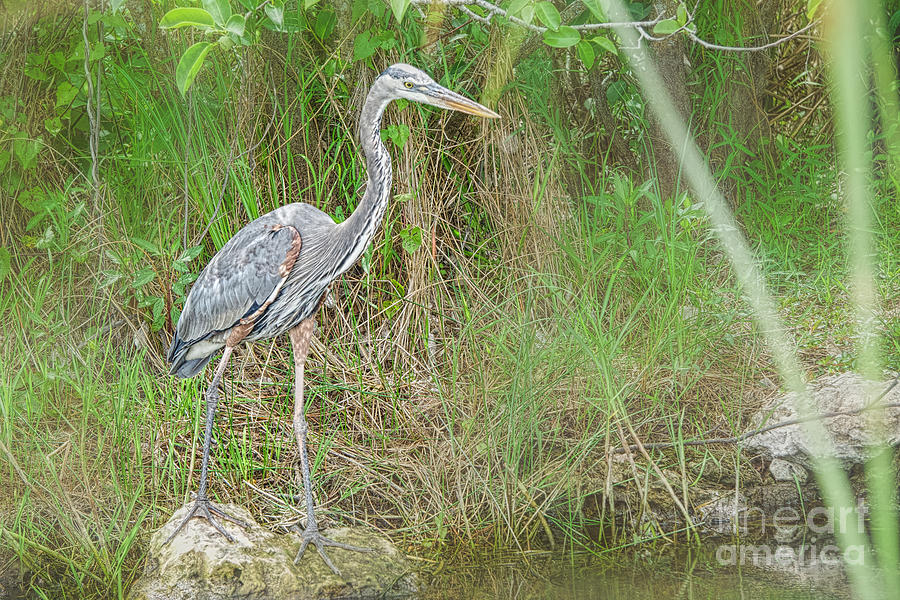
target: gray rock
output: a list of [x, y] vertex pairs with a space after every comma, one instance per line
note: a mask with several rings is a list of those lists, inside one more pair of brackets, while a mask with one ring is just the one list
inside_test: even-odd
[[733, 490], [727, 491], [711, 491], [709, 500], [697, 506], [696, 510], [704, 527], [717, 533], [724, 534], [731, 534], [737, 532], [742, 515], [749, 509], [745, 497], [740, 493], [735, 494]]
[[403, 555], [392, 543], [371, 530], [359, 527], [330, 529], [322, 533], [336, 541], [375, 549], [370, 553], [359, 553], [328, 547], [329, 556], [341, 572], [340, 576], [334, 574], [319, 556], [314, 546], [309, 547], [298, 565], [293, 565], [300, 543], [298, 536], [289, 533], [277, 535], [258, 525], [244, 508], [233, 505], [222, 505], [225, 511], [252, 525], [247, 531], [226, 521], [223, 525], [236, 539], [232, 544], [204, 520], [195, 518], [167, 545], [163, 543], [188, 511], [187, 505], [176, 511], [167, 523], [152, 536], [144, 574], [134, 585], [129, 596], [129, 600], [252, 600], [289, 598], [299, 600], [327, 598], [405, 598], [417, 591], [416, 580]]
[[[871, 411], [828, 418], [823, 421], [834, 442], [837, 457], [847, 464], [864, 463], [868, 456], [868, 449], [876, 439], [869, 425], [869, 419], [875, 419], [882, 426], [888, 443], [896, 447], [900, 441], [900, 408], [887, 408], [877, 412]], [[818, 378], [811, 386], [813, 399], [820, 413], [845, 412], [862, 408], [868, 400], [864, 392], [863, 379], [854, 372]], [[741, 445], [747, 450], [772, 458], [780, 458], [807, 467], [811, 467], [810, 448], [799, 423], [768, 431], [744, 440]], [[751, 429], [797, 418], [795, 394], [789, 393], [775, 399], [756, 413], [751, 420]], [[883, 404], [900, 402], [900, 385], [882, 399]], [[877, 385], [876, 394], [881, 394], [892, 382], [884, 382]]]
[[804, 485], [808, 480], [808, 472], [804, 467], [798, 464], [778, 458], [774, 458], [769, 465], [769, 471], [775, 481], [796, 481]]

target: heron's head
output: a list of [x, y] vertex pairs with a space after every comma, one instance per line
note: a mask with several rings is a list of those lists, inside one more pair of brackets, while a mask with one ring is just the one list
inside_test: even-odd
[[410, 65], [402, 63], [396, 63], [384, 70], [378, 79], [388, 93], [394, 97], [431, 105], [446, 109], [455, 110], [487, 118], [501, 118], [498, 114], [486, 107], [448, 89], [438, 84], [423, 71]]

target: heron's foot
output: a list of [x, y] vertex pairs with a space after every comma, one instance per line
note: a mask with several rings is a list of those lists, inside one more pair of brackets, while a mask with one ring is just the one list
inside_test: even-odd
[[297, 524], [291, 529], [300, 535], [302, 543], [294, 562], [296, 564], [299, 562], [309, 544], [313, 542], [323, 560], [336, 575], [340, 575], [340, 571], [332, 562], [325, 550], [326, 546], [358, 552], [373, 552], [372, 548], [355, 546], [335, 541], [322, 535], [317, 528], [309, 528], [305, 530], [301, 529]]
[[164, 545], [168, 544], [185, 526], [193, 517], [200, 517], [206, 519], [214, 528], [231, 542], [235, 541], [233, 536], [225, 530], [215, 517], [218, 517], [231, 522], [245, 529], [249, 529], [251, 525], [230, 515], [223, 510], [219, 508], [206, 498], [197, 498], [192, 508], [173, 532], [165, 541]]

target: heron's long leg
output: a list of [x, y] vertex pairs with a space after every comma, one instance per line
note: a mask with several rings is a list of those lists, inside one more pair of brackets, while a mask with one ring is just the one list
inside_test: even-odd
[[215, 372], [213, 379], [205, 395], [206, 405], [206, 416], [202, 462], [199, 488], [194, 505], [179, 525], [166, 540], [165, 544], [169, 543], [192, 517], [203, 517], [231, 542], [235, 539], [217, 521], [214, 516], [215, 515], [232, 522], [244, 528], [249, 528], [249, 524], [233, 517], [211, 503], [207, 497], [207, 486], [208, 466], [212, 431], [218, 398], [218, 386], [234, 347], [226, 346]]
[[316, 320], [312, 316], [291, 329], [289, 333], [293, 348], [295, 368], [295, 379], [293, 425], [301, 457], [301, 468], [305, 494], [307, 519], [305, 531], [295, 526], [301, 537], [302, 543], [294, 563], [298, 563], [309, 543], [313, 543], [324, 561], [337, 575], [341, 573], [330, 559], [325, 551], [326, 546], [361, 552], [368, 552], [372, 549], [340, 543], [320, 535], [315, 515], [307, 445], [308, 424], [305, 418], [304, 395], [304, 367]]

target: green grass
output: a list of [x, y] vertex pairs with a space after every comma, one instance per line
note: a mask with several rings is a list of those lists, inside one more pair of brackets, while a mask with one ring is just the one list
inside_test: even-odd
[[[420, 554], [539, 548], [599, 552], [662, 536], [662, 525], [641, 521], [646, 503], [680, 501], [697, 464], [742, 469], [730, 449], [675, 448], [607, 477], [607, 451], [635, 440], [680, 442], [713, 431], [738, 433], [774, 374], [740, 291], [697, 197], [660, 198], [651, 182], [584, 151], [580, 131], [546, 93], [553, 66], [545, 55], [536, 55], [503, 97], [512, 117], [483, 132], [467, 120], [409, 107], [390, 111], [386, 124], [406, 125], [413, 134], [402, 149], [388, 142], [395, 159], [395, 200], [371, 253], [334, 287], [335, 307], [323, 309], [307, 375], [316, 493], [325, 519], [380, 527]], [[341, 220], [353, 210], [364, 177], [352, 135], [351, 66], [329, 79], [308, 39], [267, 40], [257, 59], [266, 67], [250, 77], [259, 93], [244, 98], [236, 64], [224, 56], [201, 74], [189, 103], [175, 93], [169, 59], [143, 47], [132, 33], [104, 62], [110, 108], [104, 119], [102, 223], [79, 174], [86, 164], [83, 153], [44, 149], [47, 163], [24, 170], [3, 204], [14, 270], [0, 284], [0, 487], [0, 562], [15, 557], [27, 571], [30, 593], [45, 598], [121, 597], [139, 572], [149, 537], [198, 486], [202, 377], [183, 383], [168, 377], [162, 357], [187, 287], [206, 260], [246, 221], [290, 199], [303, 199]], [[709, 152], [726, 147], [719, 177], [801, 347], [801, 363], [812, 375], [853, 367], [851, 307], [846, 288], [846, 244], [831, 146], [779, 136], [770, 148], [744, 148], [722, 123]], [[290, 352], [282, 340], [238, 350], [225, 378], [211, 463], [211, 495], [248, 506], [260, 522], [273, 528], [300, 517], [293, 498], [301, 494], [291, 424]], [[885, 309], [897, 310], [899, 212], [888, 183], [875, 185], [875, 234]], [[478, 47], [461, 50], [454, 68], [438, 68], [436, 58], [412, 54], [450, 76], [443, 83], [473, 91], [480, 80]], [[698, 114], [712, 114], [736, 65], [720, 61], [698, 101]], [[900, 358], [893, 318], [883, 316], [885, 364]], [[20, 207], [21, 191], [34, 189], [50, 200], [44, 213]], [[632, 103], [610, 107], [635, 127], [644, 127], [643, 108]], [[422, 247], [404, 251], [399, 238], [417, 225], [422, 231]], [[633, 502], [608, 506], [608, 486], [632, 494]], [[658, 490], [657, 466], [671, 479], [675, 498]], [[40, 124], [49, 104], [33, 102], [29, 120]], [[184, 240], [184, 164], [188, 164], [187, 244]], [[52, 90], [27, 81], [27, 93], [50, 98]], [[84, 132], [73, 127], [68, 143], [79, 149]], [[50, 226], [54, 240], [39, 241]], [[199, 244], [199, 257], [184, 254]]]

